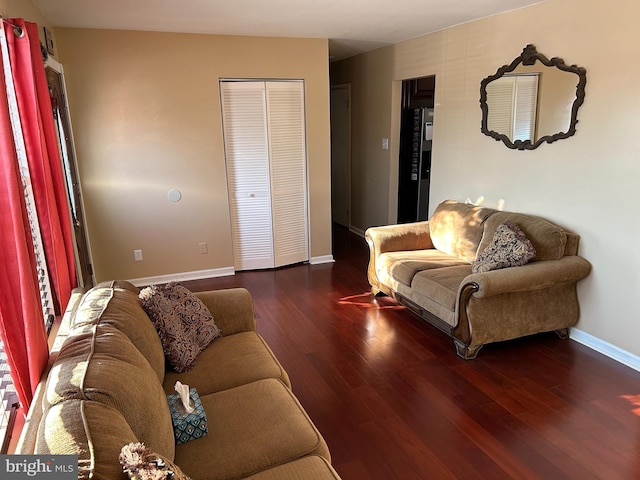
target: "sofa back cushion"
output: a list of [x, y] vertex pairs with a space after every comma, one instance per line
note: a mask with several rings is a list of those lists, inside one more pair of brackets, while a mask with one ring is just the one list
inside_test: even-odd
[[138, 293], [138, 288], [125, 281], [112, 281], [101, 283], [84, 294], [72, 318], [70, 328], [72, 329], [89, 325], [110, 325], [124, 333], [147, 360], [154, 370], [160, 382], [164, 379], [165, 369], [165, 358], [160, 339], [150, 319], [142, 308]]
[[567, 235], [560, 227], [542, 218], [527, 214], [508, 212], [495, 211], [484, 223], [484, 234], [477, 250], [479, 254], [484, 251], [491, 243], [495, 232], [499, 225], [509, 221], [515, 223], [531, 242], [535, 248], [536, 254], [532, 261], [549, 260], [555, 260], [561, 258], [565, 253], [565, 248], [567, 241]]
[[171, 416], [163, 387], [149, 363], [126, 335], [118, 329], [109, 324], [87, 324], [71, 330], [49, 372], [43, 403], [46, 408], [51, 408], [59, 404], [73, 399], [97, 402], [111, 407], [120, 413], [138, 439], [168, 458], [173, 458], [175, 451], [175, 444]]
[[476, 253], [483, 234], [483, 223], [495, 210], [478, 207], [474, 205], [448, 200], [438, 205], [429, 221], [430, 236], [434, 247], [447, 254], [461, 259], [471, 264], [476, 257]]

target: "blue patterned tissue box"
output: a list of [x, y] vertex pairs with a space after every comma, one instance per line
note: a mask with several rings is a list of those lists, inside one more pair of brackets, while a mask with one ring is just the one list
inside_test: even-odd
[[186, 413], [178, 392], [167, 395], [167, 397], [172, 418], [176, 443], [179, 444], [198, 439], [207, 435], [208, 431], [206, 415], [199, 396], [194, 388], [190, 388], [189, 392], [191, 404], [194, 408], [193, 413]]

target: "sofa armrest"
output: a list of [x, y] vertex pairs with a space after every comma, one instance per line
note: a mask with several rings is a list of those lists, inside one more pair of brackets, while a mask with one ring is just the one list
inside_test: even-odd
[[194, 293], [207, 307], [213, 316], [215, 323], [222, 331], [223, 336], [231, 335], [240, 332], [256, 330], [256, 323], [253, 302], [250, 294], [245, 288], [234, 288], [230, 289], [225, 289], [201, 292]]
[[73, 316], [81, 301], [84, 290], [80, 288], [73, 289], [64, 314], [61, 320], [52, 345], [50, 347], [49, 359], [34, 393], [30, 408], [26, 416], [15, 450], [15, 454], [34, 454], [39, 426], [44, 412], [43, 401], [46, 394], [46, 385], [49, 372], [68, 334]]
[[430, 235], [429, 225], [428, 221], [423, 221], [403, 224], [372, 227], [368, 228], [365, 233], [365, 237], [370, 246], [374, 245], [378, 254], [391, 251], [417, 250], [422, 249], [433, 248]]
[[373, 288], [374, 293], [380, 291], [378, 287], [379, 283], [376, 272], [376, 261], [379, 255], [386, 252], [395, 251], [402, 251], [417, 250], [433, 248], [433, 244], [431, 239], [428, 221], [410, 223], [393, 225], [373, 227], [368, 228], [365, 232], [365, 239], [369, 247], [370, 253], [370, 259], [368, 269], [368, 279], [370, 284]]
[[584, 278], [591, 272], [591, 264], [580, 256], [566, 256], [556, 260], [533, 262], [522, 266], [507, 268], [469, 275], [462, 283], [461, 288], [469, 284], [477, 284], [478, 288], [472, 295], [477, 298], [488, 297], [505, 293], [538, 290], [561, 284], [575, 283]]

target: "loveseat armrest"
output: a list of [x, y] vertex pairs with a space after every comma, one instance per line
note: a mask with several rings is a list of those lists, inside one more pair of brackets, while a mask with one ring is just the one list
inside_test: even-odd
[[480, 273], [474, 273], [466, 277], [462, 283], [461, 288], [469, 284], [475, 284], [479, 287], [472, 295], [477, 298], [488, 297], [505, 293], [521, 292], [544, 289], [555, 285], [575, 283], [589, 275], [591, 268], [591, 264], [581, 257], [573, 255], [554, 260], [533, 262], [522, 266], [507, 268]]
[[369, 247], [370, 255], [370, 259], [368, 269], [368, 280], [375, 294], [379, 291], [379, 283], [376, 271], [376, 263], [377, 259], [382, 253], [394, 251], [407, 251], [434, 248], [431, 239], [428, 221], [422, 221], [402, 224], [372, 227], [368, 228], [365, 232], [365, 239]]
[[578, 256], [572, 255], [555, 260], [539, 261], [521, 266], [468, 275], [460, 285], [457, 310], [458, 323], [452, 332], [458, 355], [466, 359], [474, 358], [484, 344], [502, 341], [542, 332], [555, 331], [563, 335], [577, 322], [579, 315], [579, 308], [576, 285], [578, 281], [586, 277], [591, 269], [590, 263]]
[[256, 331], [256, 324], [253, 301], [249, 292], [243, 288], [226, 289], [216, 290], [194, 293], [207, 307], [213, 316], [215, 323], [222, 331], [223, 336], [230, 335], [246, 331]]
[[365, 237], [370, 246], [374, 246], [377, 254], [393, 251], [400, 251], [415, 250], [433, 248], [430, 235], [429, 225], [428, 221], [417, 222], [393, 225], [371, 227], [366, 230]]

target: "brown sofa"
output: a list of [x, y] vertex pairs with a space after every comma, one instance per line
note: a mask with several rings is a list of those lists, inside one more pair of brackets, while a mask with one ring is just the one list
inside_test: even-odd
[[[580, 316], [576, 284], [590, 273], [591, 265], [578, 255], [579, 237], [542, 218], [525, 214], [499, 211], [449, 200], [439, 204], [429, 221], [369, 228], [364, 234], [370, 249], [368, 278], [373, 294], [387, 294], [453, 337], [458, 355], [466, 359], [474, 358], [483, 345], [541, 332], [556, 331], [562, 338], [567, 336], [569, 327], [574, 326]], [[478, 273], [472, 273], [472, 263], [491, 243], [497, 228], [506, 222], [514, 222], [535, 247], [536, 256], [528, 264]]]
[[[255, 480], [318, 479], [339, 479], [330, 463], [329, 451], [324, 440], [292, 392], [288, 376], [270, 349], [257, 333], [251, 296], [245, 289], [229, 289], [196, 294], [211, 312], [223, 333], [200, 354], [192, 371], [181, 373], [172, 372], [166, 366], [161, 342], [149, 318], [141, 307], [137, 288], [126, 281], [106, 282], [83, 294], [75, 291], [63, 318], [45, 375], [39, 385], [16, 451], [21, 454], [77, 454], [79, 458], [79, 478], [106, 479], [126, 478], [118, 459], [121, 448], [130, 442], [141, 442], [176, 465], [190, 478], [225, 480], [244, 478]], [[208, 435], [176, 446], [166, 394], [173, 393], [176, 380], [196, 388], [207, 415]]]

